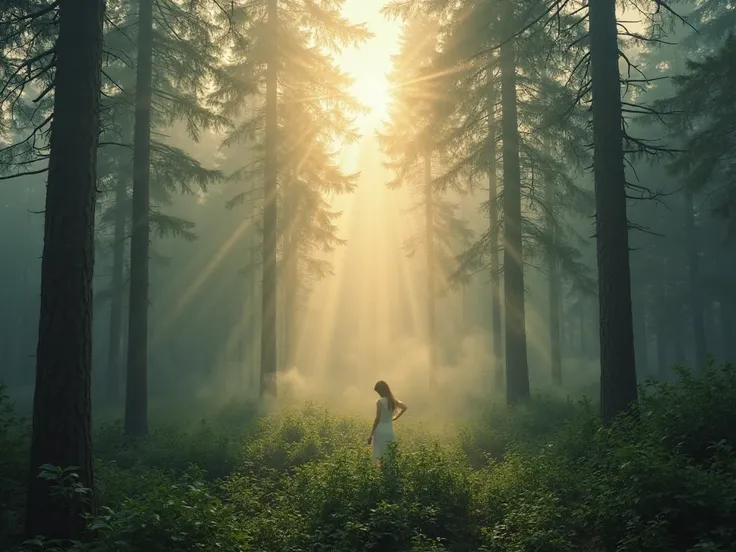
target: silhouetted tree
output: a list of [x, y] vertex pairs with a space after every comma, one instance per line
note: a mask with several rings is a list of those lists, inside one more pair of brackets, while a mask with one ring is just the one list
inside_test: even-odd
[[52, 538], [77, 539], [84, 528], [83, 511], [94, 510], [94, 494], [86, 494], [71, 503], [58, 503], [50, 490], [50, 481], [38, 477], [39, 466], [47, 465], [77, 468], [80, 483], [90, 490], [94, 488], [91, 443], [92, 283], [94, 259], [94, 223], [101, 72], [105, 3], [100, 0], [67, 0], [45, 6], [49, 10], [58, 10], [58, 39], [53, 47], [54, 73], [53, 120], [51, 126], [42, 271], [41, 302], [31, 452], [31, 474], [27, 506], [26, 533], [31, 536], [42, 535]]

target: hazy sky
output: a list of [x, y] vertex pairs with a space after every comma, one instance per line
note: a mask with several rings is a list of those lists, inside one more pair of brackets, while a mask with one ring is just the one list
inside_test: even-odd
[[391, 56], [397, 52], [399, 33], [402, 25], [398, 22], [388, 20], [379, 12], [386, 2], [378, 0], [347, 0], [344, 14], [354, 23], [365, 23], [374, 36], [368, 43], [356, 48], [351, 48], [343, 52], [339, 59], [340, 65], [356, 79], [353, 91], [359, 100], [372, 109], [372, 113], [364, 117], [360, 124], [364, 133], [375, 129], [378, 122], [385, 117], [385, 105], [387, 93], [386, 75], [391, 71]]

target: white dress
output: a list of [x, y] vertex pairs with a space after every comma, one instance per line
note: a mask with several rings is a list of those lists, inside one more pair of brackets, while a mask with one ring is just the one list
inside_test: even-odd
[[393, 425], [393, 412], [389, 409], [387, 398], [382, 397], [378, 399], [380, 407], [380, 418], [374, 434], [373, 443], [373, 459], [380, 459], [387, 450], [390, 443], [395, 441], [395, 437]]

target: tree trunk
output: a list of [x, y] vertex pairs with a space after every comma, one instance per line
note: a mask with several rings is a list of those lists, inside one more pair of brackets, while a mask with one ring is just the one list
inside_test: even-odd
[[[285, 354], [284, 365], [287, 370], [296, 365], [296, 356], [298, 317], [298, 294], [299, 280], [297, 260], [292, 256], [288, 261], [288, 265], [285, 267], [287, 271], [285, 279], [285, 293], [284, 348]], [[289, 247], [291, 249], [290, 254], [294, 256], [296, 244], [292, 242]]]
[[436, 387], [437, 355], [436, 332], [436, 298], [435, 279], [436, 263], [435, 259], [434, 212], [433, 182], [432, 177], [430, 152], [426, 151], [424, 157], [425, 214], [426, 231], [425, 236], [426, 243], [427, 297], [427, 342], [429, 358], [429, 385], [432, 390]]
[[269, 34], [271, 41], [269, 48], [270, 58], [267, 63], [266, 78], [265, 164], [264, 194], [263, 237], [262, 319], [261, 324], [261, 362], [260, 391], [261, 397], [268, 395], [275, 396], [277, 392], [276, 380], [277, 370], [277, 270], [276, 261], [278, 236], [277, 189], [278, 171], [277, 167], [278, 97], [277, 93], [278, 77], [278, 0], [268, 0], [267, 11]]
[[120, 391], [122, 360], [121, 355], [122, 350], [123, 296], [125, 242], [126, 212], [126, 181], [120, 177], [116, 185], [114, 234], [113, 243], [113, 262], [111, 278], [111, 298], [108, 351], [107, 398], [114, 401], [120, 397]]
[[699, 267], [698, 242], [694, 218], [694, 205], [692, 192], [686, 191], [684, 195], [685, 223], [688, 263], [688, 278], [691, 315], [692, 319], [695, 351], [695, 367], [705, 361], [707, 354], [706, 335], [700, 286]]
[[496, 92], [491, 63], [489, 62], [487, 78], [487, 104], [486, 108], [488, 125], [487, 152], [489, 195], [489, 229], [491, 241], [490, 246], [490, 280], [492, 331], [492, 353], [495, 385], [498, 392], [503, 388], [504, 380], [502, 329], [500, 294], [499, 235], [497, 173], [497, 159], [495, 107], [496, 101]]
[[256, 209], [253, 194], [255, 187], [251, 182], [251, 191], [250, 214], [251, 225], [248, 231], [249, 233], [248, 241], [249, 247], [248, 257], [249, 263], [249, 295], [250, 293], [248, 324], [248, 342], [251, 353], [249, 357], [250, 361], [249, 366], [249, 372], [250, 376], [249, 381], [253, 393], [257, 395], [260, 392], [258, 379], [260, 359], [260, 345], [258, 337], [260, 334], [258, 311], [256, 308], [258, 295], [258, 280], [256, 277], [258, 239], [255, 224], [255, 217]]
[[663, 380], [668, 379], [670, 372], [670, 360], [667, 356], [668, 345], [667, 340], [667, 318], [664, 304], [662, 304], [663, 293], [657, 303], [657, 324], [656, 339], [657, 361], [657, 369], [658, 377]]
[[585, 302], [581, 299], [579, 303], [579, 307], [577, 313], [579, 333], [579, 341], [578, 354], [581, 360], [584, 360], [586, 357], [586, 342], [587, 338], [585, 314]]
[[50, 482], [38, 478], [39, 467], [46, 464], [63, 467], [77, 467], [80, 483], [90, 489], [94, 488], [91, 437], [92, 295], [94, 255], [94, 221], [96, 194], [96, 162], [99, 128], [100, 82], [105, 3], [101, 0], [60, 1], [58, 21], [59, 33], [56, 45], [55, 93], [45, 210], [45, 227], [41, 274], [41, 296], [36, 365], [36, 373], [26, 526], [26, 534], [30, 537], [42, 535], [48, 538], [78, 539], [84, 528], [83, 511], [94, 512], [94, 492], [89, 496], [90, 502], [59, 503], [50, 493]]
[[736, 360], [736, 325], [734, 319], [734, 302], [731, 293], [727, 292], [722, 295], [720, 303], [720, 326], [723, 344], [723, 353], [725, 362], [734, 363]]
[[554, 215], [554, 189], [550, 180], [545, 185], [545, 201], [547, 205], [546, 224], [552, 250], [548, 256], [548, 296], [550, 353], [553, 385], [561, 386], [563, 381], [562, 371], [560, 335], [560, 280], [558, 262], [554, 250], [556, 242], [556, 235]]
[[671, 333], [676, 366], [683, 367], [687, 365], [687, 353], [684, 345], [685, 335], [682, 312], [675, 312], [670, 315]]
[[298, 200], [294, 191], [295, 187], [292, 183], [284, 198], [285, 226], [283, 230], [284, 242], [284, 254], [283, 258], [284, 276], [283, 284], [284, 302], [284, 367], [288, 370], [295, 364], [296, 332], [297, 326], [298, 270], [298, 245], [297, 241], [298, 211]]
[[153, 17], [152, 0], [139, 0], [134, 142], [131, 254], [127, 370], [125, 413], [124, 429], [127, 435], [142, 436], [148, 433], [148, 393], [147, 384], [148, 344], [149, 240], [150, 146], [152, 83]]
[[633, 292], [636, 296], [636, 301], [633, 302], [632, 308], [635, 339], [635, 344], [636, 364], [640, 373], [646, 373], [649, 371], [648, 367], [649, 363], [648, 356], [648, 339], [646, 314], [646, 296], [645, 289], [641, 285], [633, 287]]
[[[504, 301], [506, 337], [506, 379], [507, 401], [510, 405], [528, 399], [530, 393], [525, 324], [524, 281], [521, 224], [521, 194], [516, 82], [515, 43], [512, 39], [502, 45], [500, 53], [502, 108], [503, 168], [504, 194], [503, 200], [504, 218]], [[511, 18], [507, 17], [505, 22], [510, 22]]]
[[628, 234], [625, 181], [620, 81], [618, 62], [617, 25], [614, 0], [592, 0], [589, 4], [589, 28], [592, 84], [597, 253], [600, 313], [601, 415], [603, 423], [609, 424], [618, 414], [628, 411], [637, 398], [637, 390], [631, 297]]

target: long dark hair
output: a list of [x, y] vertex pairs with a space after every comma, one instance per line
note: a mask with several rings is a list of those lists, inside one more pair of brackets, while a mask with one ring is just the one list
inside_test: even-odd
[[396, 410], [396, 400], [388, 384], [385, 381], [381, 380], [375, 384], [374, 389], [381, 397], [387, 399], [388, 406], [390, 411], [392, 412]]

